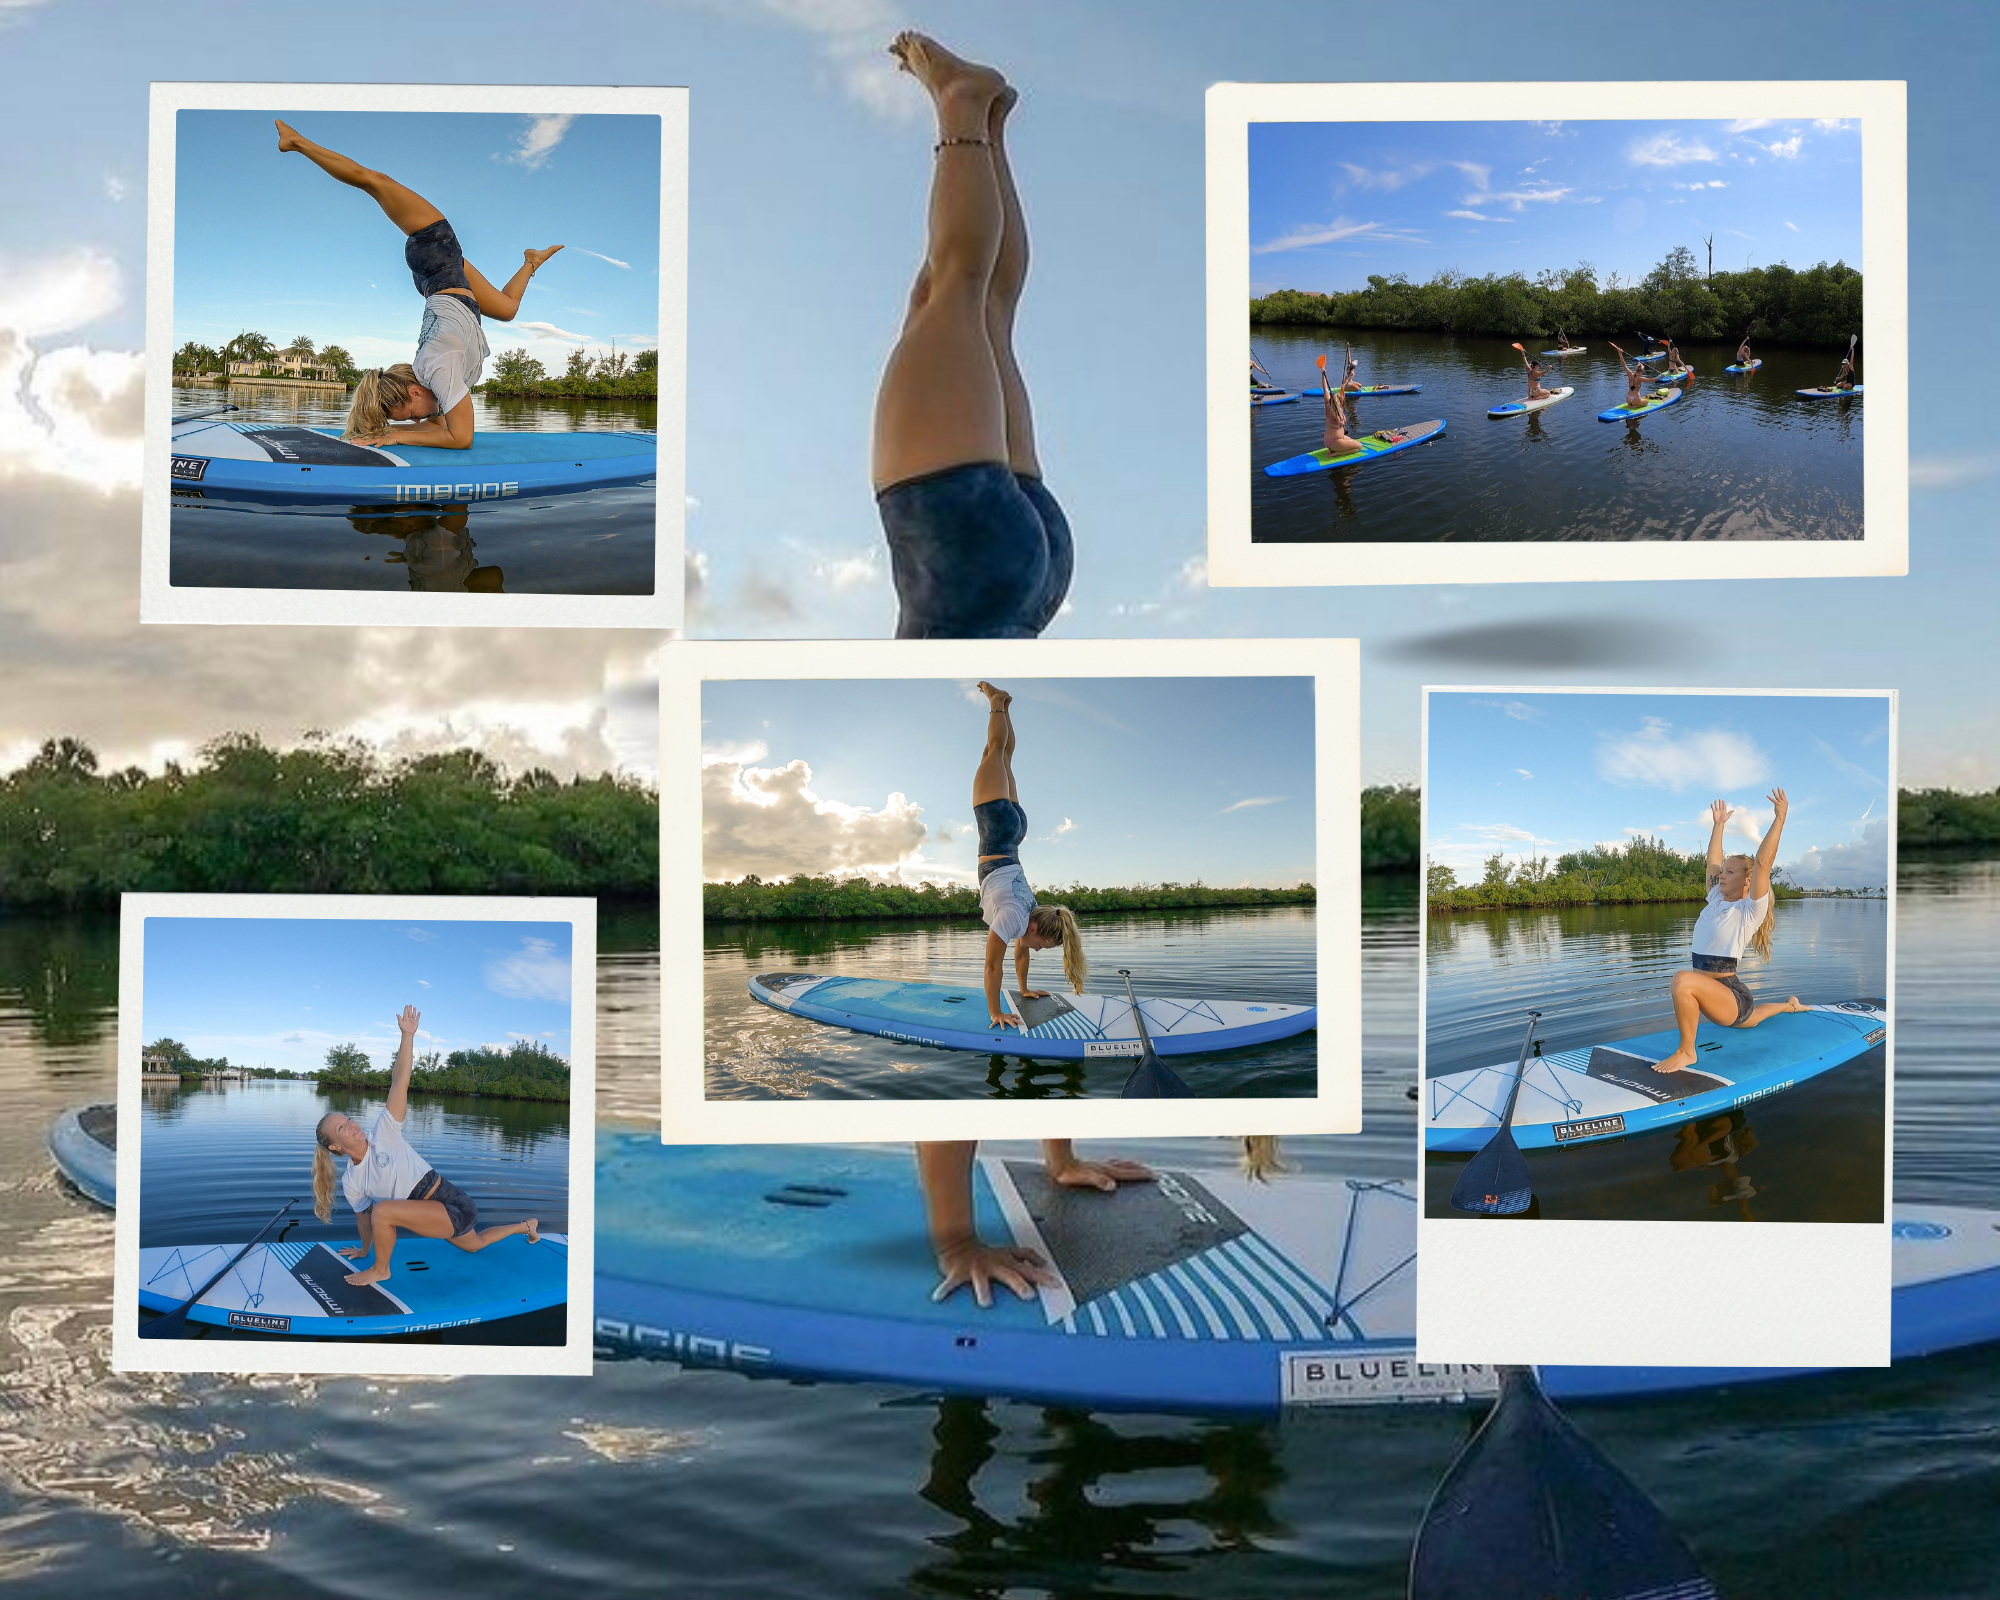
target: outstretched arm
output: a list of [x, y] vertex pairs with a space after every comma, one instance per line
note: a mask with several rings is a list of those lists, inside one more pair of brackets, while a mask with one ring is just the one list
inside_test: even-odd
[[970, 1287], [979, 1306], [990, 1307], [994, 1283], [1002, 1284], [1024, 1300], [1032, 1296], [1035, 1286], [1059, 1281], [1038, 1252], [1020, 1247], [985, 1245], [978, 1237], [974, 1212], [972, 1170], [976, 1141], [917, 1143], [916, 1157], [931, 1238], [941, 1278], [932, 1298], [942, 1301], [960, 1287]]
[[1032, 990], [1029, 986], [1029, 972], [1032, 953], [1024, 939], [1015, 942], [1015, 962], [1017, 977], [1017, 989], [1024, 997], [1041, 998], [1047, 992]]
[[1759, 846], [1755, 856], [1749, 891], [1751, 895], [1760, 898], [1770, 893], [1770, 875], [1778, 852], [1781, 833], [1788, 813], [1788, 800], [1783, 788], [1776, 788], [1767, 796], [1774, 809], [1774, 820]]
[[405, 1119], [409, 1083], [413, 1069], [413, 1046], [420, 1019], [419, 1012], [407, 1004], [397, 1019], [401, 1039], [393, 1067], [387, 1105], [388, 1114], [399, 1124]]
[[1004, 956], [1007, 942], [989, 928], [984, 965], [984, 986], [991, 1026], [1000, 1027], [1017, 1025], [1020, 1019], [1003, 1009], [1001, 993]]
[[1725, 827], [1731, 812], [1725, 801], [1718, 799], [1711, 806], [1712, 829], [1706, 857], [1707, 881], [1712, 887], [1720, 875], [1724, 857], [1723, 840]]

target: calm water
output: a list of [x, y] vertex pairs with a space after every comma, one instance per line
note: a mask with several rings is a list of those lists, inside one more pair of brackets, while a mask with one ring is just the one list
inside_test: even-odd
[[[894, 979], [982, 985], [987, 930], [974, 920], [917, 924], [906, 921], [709, 925], [705, 937], [705, 1027], [708, 1097], [1066, 1098], [1118, 1094], [1134, 1065], [1130, 1060], [1044, 1061], [935, 1049], [839, 1030], [765, 1006], [749, 996], [748, 980], [759, 974], [800, 969]], [[1117, 968], [1128, 968], [1137, 994], [1309, 1004], [1315, 1000], [1315, 921], [1312, 907], [1094, 914], [1080, 919], [1091, 969], [1089, 992], [1121, 994]], [[1202, 1096], [1310, 1096], [1316, 1091], [1317, 1032], [1270, 1044], [1172, 1061], [1175, 1070]], [[1052, 993], [1067, 992], [1057, 950], [1038, 953], [1031, 980]], [[1011, 954], [1004, 981], [1015, 986]]]
[[[286, 507], [176, 495], [172, 512], [170, 581], [177, 586], [596, 594], [653, 593], [656, 489], [650, 481], [562, 495], [474, 503], [472, 507], [427, 512], [405, 507]], [[487, 400], [474, 396], [476, 430], [483, 431], [652, 430], [656, 425], [657, 403], [647, 400]], [[235, 403], [231, 421], [325, 427], [343, 426], [349, 398], [331, 391], [194, 387], [174, 390], [175, 414]]]
[[[698, 1572], [700, 1596], [1144, 1596], [1151, 1600], [1393, 1600], [1403, 1594], [1410, 1534], [1471, 1419], [1442, 1409], [1302, 1415], [1269, 1425], [1098, 1415], [997, 1402], [922, 1400], [885, 1387], [791, 1385], [647, 1363], [603, 1363], [591, 1381], [117, 1377], [105, 1368], [110, 1220], [57, 1185], [39, 1143], [57, 1109], [112, 1092], [115, 923], [0, 923], [0, 1075], [13, 1111], [0, 1130], [11, 1251], [0, 1285], [5, 1448], [0, 1450], [0, 1584], [105, 1597], [284, 1593], [299, 1597], [538, 1596], [554, 1584], [644, 1595]], [[2000, 1553], [2000, 1352], [1974, 1353], [1893, 1370], [1662, 1402], [1568, 1409], [1687, 1533], [1731, 1600], [1926, 1600], [1992, 1594]], [[1902, 1190], [1914, 1197], [2000, 1205], [2000, 1095], [1991, 968], [2000, 944], [2000, 864], [1906, 871], [1901, 932], [1898, 1101]], [[1373, 886], [1364, 921], [1368, 1132], [1291, 1148], [1301, 1163], [1379, 1176], [1409, 1170], [1414, 1132], [1416, 918], [1412, 886]], [[600, 1115], [645, 1116], [657, 1107], [657, 967], [642, 921], [600, 932]], [[1131, 1145], [1184, 1160], [1221, 1153], [1205, 1141]]]
[[1735, 345], [1684, 349], [1696, 373], [1683, 400], [1644, 421], [1603, 423], [1596, 414], [1626, 398], [1622, 370], [1607, 343], [1592, 337], [1583, 356], [1538, 359], [1553, 370], [1544, 387], [1573, 386], [1575, 394], [1538, 413], [1489, 419], [1488, 408], [1527, 395], [1520, 356], [1505, 339], [1411, 333], [1259, 329], [1252, 342], [1274, 378], [1287, 389], [1317, 391], [1316, 355], [1324, 353], [1338, 376], [1342, 338], [1354, 340], [1361, 383], [1422, 383], [1422, 394], [1358, 398], [1358, 427], [1370, 430], [1444, 417], [1450, 425], [1439, 439], [1363, 467], [1273, 479], [1265, 466], [1321, 447], [1325, 416], [1317, 399], [1252, 409], [1252, 538], [1272, 542], [1613, 539], [1850, 539], [1862, 536], [1862, 399], [1808, 401], [1792, 391], [1830, 381], [1840, 355], [1770, 348], [1754, 376], [1724, 375]]
[[[1789, 1091], [1699, 1125], [1703, 1140], [1731, 1132], [1742, 1159], [1722, 1165], [1690, 1164], [1672, 1128], [1584, 1146], [1524, 1151], [1538, 1203], [1533, 1215], [1683, 1220], [1874, 1221], [1881, 1217], [1887, 1055], [1881, 1047]], [[1426, 1073], [1433, 1076], [1517, 1059], [1528, 1008], [1545, 1012], [1537, 1034], [1549, 1053], [1670, 1027], [1667, 984], [1686, 962], [1698, 904], [1676, 904], [1502, 913], [1461, 913], [1427, 918]], [[1780, 903], [1769, 965], [1750, 959], [1742, 975], [1760, 1000], [1796, 994], [1809, 1003], [1883, 996], [1886, 988], [1887, 903], [1880, 900], [1800, 900]], [[1469, 1155], [1427, 1154], [1425, 1160], [1427, 1214], [1454, 1216], [1448, 1194]]]

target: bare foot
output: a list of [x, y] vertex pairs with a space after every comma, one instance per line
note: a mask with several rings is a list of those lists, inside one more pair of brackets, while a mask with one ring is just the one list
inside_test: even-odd
[[524, 249], [524, 261], [532, 273], [565, 246], [559, 245], [542, 250]]
[[291, 126], [281, 120], [273, 119], [280, 136], [278, 148], [280, 152], [299, 150], [303, 149], [307, 143]]
[[1669, 1073], [1682, 1070], [1693, 1065], [1698, 1057], [1693, 1046], [1680, 1048], [1670, 1056], [1655, 1064], [1654, 1070], [1663, 1073]]
[[993, 68], [964, 61], [927, 35], [908, 30], [899, 33], [888, 49], [902, 67], [924, 85], [937, 102], [961, 98], [976, 99], [984, 107], [1008, 88], [1003, 75]]
[[347, 1275], [345, 1281], [351, 1285], [362, 1286], [385, 1280], [391, 1276], [391, 1269], [387, 1266], [379, 1265], [363, 1271]]
[[1018, 91], [1009, 84], [1004, 84], [988, 110], [988, 137], [997, 145], [1001, 140], [1006, 120], [1019, 101]]
[[523, 1227], [530, 1243], [539, 1243], [540, 1237], [538, 1229], [538, 1219], [532, 1217], [525, 1220]]
[[1810, 1008], [1800, 1002], [1796, 996], [1790, 996], [1783, 1009], [1787, 1012], [1793, 1013], [1802, 1012]]
[[982, 680], [976, 686], [977, 690], [986, 695], [989, 701], [990, 712], [1004, 712], [1011, 704], [1011, 693], [999, 689], [989, 683]]

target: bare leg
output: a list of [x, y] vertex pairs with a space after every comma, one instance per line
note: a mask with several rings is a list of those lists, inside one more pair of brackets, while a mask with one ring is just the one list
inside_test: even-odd
[[1009, 465], [1014, 472], [1040, 478], [1030, 401], [1013, 346], [1013, 327], [1029, 264], [1029, 247], [1025, 221], [1004, 145], [1004, 125], [1019, 96], [1010, 85], [994, 101], [988, 114], [988, 139], [1003, 212], [1003, 232], [987, 295], [986, 320], [989, 341], [1002, 390]]
[[449, 1212], [437, 1200], [391, 1200], [376, 1202], [369, 1212], [374, 1259], [369, 1269], [346, 1275], [349, 1284], [362, 1285], [387, 1280], [392, 1274], [392, 1260], [401, 1229], [429, 1238], [448, 1238], [452, 1230]]
[[990, 710], [986, 742], [973, 784], [973, 805], [977, 805], [1002, 798], [1018, 800], [1011, 765], [1015, 739], [1009, 711], [1011, 695], [983, 682], [977, 687], [988, 696]]
[[539, 1243], [538, 1219], [530, 1218], [521, 1222], [473, 1231], [451, 1237], [449, 1242], [463, 1251], [475, 1253], [504, 1238], [522, 1233], [526, 1233], [531, 1243]]
[[544, 262], [563, 247], [559, 245], [542, 250], [524, 250], [524, 262], [503, 288], [496, 289], [469, 261], [463, 262], [467, 283], [482, 314], [494, 320], [511, 322], [517, 313], [529, 281]]
[[1699, 972], [1684, 969], [1675, 974], [1671, 987], [1672, 1004], [1680, 1036], [1676, 1052], [1656, 1064], [1655, 1070], [1665, 1072], [1680, 1070], [1694, 1064], [1697, 1058], [1695, 1046], [1696, 1031], [1701, 1017], [1725, 1026], [1734, 1025], [1738, 1007], [1736, 993], [1717, 980]]
[[871, 475], [876, 489], [965, 463], [1009, 461], [1006, 401], [987, 325], [988, 295], [1006, 224], [988, 131], [990, 110], [1006, 85], [995, 70], [964, 62], [921, 34], [899, 34], [891, 52], [933, 95], [939, 135], [930, 199], [927, 251], [898, 343], [890, 356], [876, 399]]
[[408, 236], [442, 219], [442, 213], [426, 199], [382, 173], [368, 169], [353, 160], [307, 140], [283, 121], [277, 121], [280, 151], [295, 151], [302, 154], [338, 181], [370, 194], [394, 224]]
[[1756, 1027], [1774, 1015], [1798, 1012], [1808, 1009], [1795, 996], [1782, 1003], [1768, 1003], [1757, 1005], [1738, 1027], [1747, 1029]]

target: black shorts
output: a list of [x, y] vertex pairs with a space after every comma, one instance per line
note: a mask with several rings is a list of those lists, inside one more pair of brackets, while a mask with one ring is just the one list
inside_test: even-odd
[[1737, 1001], [1737, 1014], [1730, 1026], [1740, 1026], [1749, 1015], [1756, 1003], [1753, 994], [1736, 974], [1737, 962], [1733, 959], [1694, 954], [1692, 960], [1694, 969], [1723, 984], [1733, 992]]
[[409, 1199], [435, 1200], [446, 1208], [452, 1227], [452, 1237], [456, 1238], [472, 1231], [476, 1224], [477, 1211], [476, 1202], [460, 1188], [432, 1170], [414, 1186]]
[[418, 293], [425, 297], [446, 289], [470, 290], [461, 247], [450, 222], [442, 218], [406, 237], [405, 257]]
[[878, 507], [890, 549], [892, 575], [900, 602], [897, 638], [1034, 638], [1059, 610], [1072, 578], [1073, 552], [1069, 525], [1058, 503], [1042, 482], [994, 461], [959, 465], [898, 483], [877, 493]]

